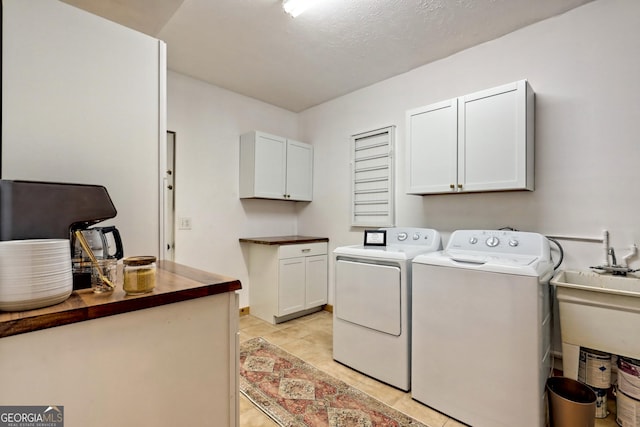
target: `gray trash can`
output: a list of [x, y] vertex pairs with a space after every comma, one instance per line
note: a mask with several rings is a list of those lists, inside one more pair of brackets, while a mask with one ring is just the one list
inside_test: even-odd
[[548, 402], [550, 427], [595, 427], [596, 395], [590, 387], [573, 379], [563, 377], [550, 377], [547, 381], [546, 386]]

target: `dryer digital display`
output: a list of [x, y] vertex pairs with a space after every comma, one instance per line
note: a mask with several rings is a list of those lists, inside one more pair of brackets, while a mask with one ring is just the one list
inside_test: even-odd
[[365, 230], [364, 239], [364, 245], [369, 246], [386, 246], [386, 230]]

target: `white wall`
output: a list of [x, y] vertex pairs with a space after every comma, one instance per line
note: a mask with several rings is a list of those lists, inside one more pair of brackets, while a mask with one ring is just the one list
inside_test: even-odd
[[297, 115], [286, 110], [233, 93], [177, 73], [168, 72], [168, 129], [176, 132], [176, 167], [175, 178], [176, 218], [187, 217], [192, 219], [192, 230], [176, 230], [176, 242], [175, 261], [198, 268], [238, 278], [244, 287], [240, 292], [240, 307], [249, 306], [248, 292], [249, 288], [247, 254], [238, 241], [239, 237], [250, 237], [297, 234], [296, 202], [239, 199], [238, 177], [239, 173], [239, 135], [250, 130], [259, 130], [294, 139], [298, 138]]
[[57, 1], [45, 0], [3, 0], [2, 151], [2, 178], [82, 183], [102, 185], [106, 187], [118, 212], [116, 218], [99, 225], [114, 224], [121, 230], [126, 256], [156, 254], [158, 250], [158, 146], [161, 136], [160, 87], [160, 73], [164, 68], [158, 40]]
[[[640, 244], [640, 198], [637, 194], [640, 181], [640, 143], [637, 126], [640, 120], [640, 4], [637, 0], [598, 0], [562, 15], [533, 25], [500, 38], [300, 113], [301, 139], [314, 144], [316, 165], [314, 201], [300, 211], [298, 230], [301, 234], [327, 235], [330, 239], [330, 248], [362, 242], [362, 230], [349, 228], [349, 135], [393, 124], [397, 125], [397, 225], [431, 227], [447, 233], [460, 228], [492, 229], [505, 226], [548, 234], [599, 238], [607, 228], [620, 258], [634, 242]], [[498, 193], [417, 196], [404, 195], [405, 169], [405, 110], [524, 78], [528, 79], [536, 94], [536, 140], [535, 191]], [[585, 269], [604, 260], [602, 245], [598, 243], [562, 241], [566, 254], [564, 267]], [[333, 301], [333, 270], [331, 266], [330, 301]], [[630, 264], [640, 268], [640, 261], [636, 257]]]

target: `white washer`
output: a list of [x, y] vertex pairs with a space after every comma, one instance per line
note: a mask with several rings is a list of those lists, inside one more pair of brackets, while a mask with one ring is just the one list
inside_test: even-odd
[[411, 285], [411, 260], [417, 255], [442, 249], [440, 235], [436, 230], [421, 228], [386, 228], [387, 246], [381, 247], [360, 245], [335, 248], [335, 290], [333, 336], [333, 359], [372, 377], [405, 391], [410, 389]]
[[550, 372], [550, 328], [549, 281], [553, 272], [549, 243], [544, 236], [534, 233], [486, 230], [458, 230], [453, 233], [444, 251], [418, 256], [413, 261], [412, 398], [474, 427], [543, 427], [545, 423], [545, 384]]

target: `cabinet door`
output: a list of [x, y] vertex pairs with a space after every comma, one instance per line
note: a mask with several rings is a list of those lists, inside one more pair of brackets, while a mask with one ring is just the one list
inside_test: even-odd
[[305, 309], [305, 274], [306, 266], [305, 257], [298, 257], [296, 258], [280, 259], [279, 264], [278, 308], [278, 316], [282, 316], [300, 311]]
[[286, 175], [285, 171], [287, 159], [287, 139], [261, 132], [251, 132], [240, 136], [240, 197], [257, 197], [269, 199], [284, 199]]
[[[532, 127], [527, 129], [527, 97], [532, 102], [532, 96], [528, 97], [528, 86], [526, 80], [472, 94], [460, 98], [459, 112], [458, 169], [458, 179], [462, 191], [482, 191], [524, 189], [532, 189], [533, 152], [529, 157], [527, 153], [528, 147], [532, 147], [532, 141], [528, 141], [528, 137], [532, 137]], [[530, 160], [529, 166], [526, 160]]]
[[311, 145], [295, 141], [287, 140], [287, 147], [286, 170], [286, 198], [291, 200], [308, 201], [312, 200], [313, 162], [313, 149]]
[[305, 308], [313, 308], [327, 303], [327, 266], [327, 255], [319, 255], [315, 256], [310, 256], [305, 258], [306, 264], [306, 299]]
[[286, 139], [262, 133], [256, 133], [255, 148], [255, 156], [254, 197], [259, 197], [275, 199], [285, 199], [285, 191], [287, 147]]
[[451, 192], [456, 190], [457, 146], [457, 98], [409, 111], [407, 115], [408, 143], [407, 157], [408, 161], [408, 194], [419, 194]]

